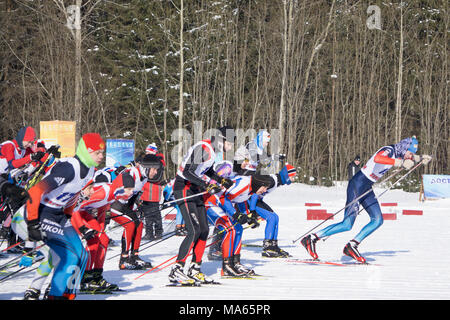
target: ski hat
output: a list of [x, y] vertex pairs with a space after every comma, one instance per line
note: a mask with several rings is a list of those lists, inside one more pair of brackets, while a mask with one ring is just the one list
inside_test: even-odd
[[251, 190], [254, 194], [255, 193], [259, 190], [259, 188], [264, 186], [265, 187], [269, 188], [273, 187], [275, 183], [272, 177], [268, 175], [264, 175], [256, 174], [251, 176]]
[[76, 156], [88, 167], [95, 167], [99, 165], [94, 161], [90, 155], [90, 152], [92, 152], [105, 149], [105, 143], [101, 137], [98, 133], [85, 133], [79, 141], [76, 152]]
[[15, 139], [17, 142], [21, 150], [22, 148], [23, 150], [23, 141], [35, 141], [36, 137], [36, 134], [35, 129], [29, 126], [24, 126], [26, 127], [22, 127], [18, 132]]
[[264, 144], [270, 142], [271, 137], [270, 133], [265, 130], [260, 130], [262, 131], [259, 131], [256, 138], [255, 139], [256, 144], [259, 149], [263, 149], [264, 148]]
[[355, 159], [354, 157], [354, 161], [360, 161], [361, 160], [359, 155], [356, 155]]
[[229, 178], [232, 174], [233, 170], [233, 166], [231, 162], [229, 161], [222, 161], [224, 162], [217, 163], [214, 168], [214, 171], [221, 177], [225, 178]]
[[413, 153], [416, 153], [418, 148], [418, 141], [417, 139], [414, 135], [413, 137], [409, 137], [402, 140], [393, 146], [394, 148], [395, 157], [398, 158], [403, 158], [407, 150]]
[[92, 152], [97, 151], [101, 149], [104, 150], [105, 148], [105, 143], [101, 137], [98, 133], [87, 133], [83, 135], [81, 139], [84, 143], [88, 152]]
[[409, 151], [415, 154], [417, 152], [418, 148], [418, 141], [416, 137], [414, 136], [412, 136], [411, 139], [411, 143], [408, 149], [408, 151]]
[[146, 153], [155, 154], [158, 152], [158, 149], [155, 143], [152, 143], [148, 145], [145, 150]]

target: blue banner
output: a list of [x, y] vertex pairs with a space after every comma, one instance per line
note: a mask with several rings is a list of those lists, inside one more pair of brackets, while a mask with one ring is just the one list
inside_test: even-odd
[[423, 179], [424, 195], [425, 198], [450, 198], [450, 175], [423, 175]]
[[128, 164], [129, 162], [134, 160], [135, 144], [134, 140], [122, 139], [108, 139], [106, 142], [106, 167], [117, 167]]

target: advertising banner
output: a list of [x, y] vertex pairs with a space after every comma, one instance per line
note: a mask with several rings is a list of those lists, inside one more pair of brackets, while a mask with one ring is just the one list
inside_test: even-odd
[[106, 167], [118, 167], [122, 165], [125, 165], [130, 162], [134, 160], [135, 144], [134, 140], [122, 139], [107, 139], [106, 142]]
[[56, 120], [52, 121], [40, 121], [40, 134], [39, 138], [45, 142], [47, 148], [51, 146], [56, 144], [60, 145], [61, 157], [71, 157], [75, 155], [76, 147], [75, 141], [76, 127], [76, 122], [72, 121], [65, 121]]
[[427, 198], [450, 198], [450, 175], [423, 175], [423, 188], [425, 200]]

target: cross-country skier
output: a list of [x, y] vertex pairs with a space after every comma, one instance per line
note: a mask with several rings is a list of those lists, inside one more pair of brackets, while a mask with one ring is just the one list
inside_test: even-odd
[[148, 154], [139, 157], [123, 172], [127, 172], [132, 176], [135, 181], [135, 185], [133, 195], [128, 201], [120, 199], [115, 201], [111, 204], [111, 216], [114, 221], [124, 227], [124, 231], [122, 237], [122, 250], [119, 262], [119, 269], [123, 270], [130, 269], [140, 269], [151, 268], [151, 263], [143, 260], [139, 257], [139, 249], [141, 241], [143, 228], [143, 223], [140, 217], [135, 203], [140, 197], [141, 192], [146, 182], [153, 179], [158, 180], [161, 178], [163, 165], [161, 159], [154, 155]]
[[264, 166], [268, 166], [272, 161], [285, 160], [285, 154], [277, 154], [269, 155], [266, 150], [271, 138], [270, 134], [265, 130], [260, 130], [255, 139], [252, 140], [245, 145], [242, 146], [237, 149], [234, 156], [234, 162], [233, 169], [236, 174], [241, 175], [245, 175], [257, 173], [257, 169], [260, 164]]
[[81, 203], [78, 210], [73, 213], [71, 221], [74, 227], [87, 242], [87, 250], [89, 254], [89, 258], [85, 273], [81, 283], [80, 291], [93, 293], [117, 291], [119, 286], [110, 283], [103, 278], [103, 267], [109, 242], [109, 238], [105, 232], [105, 228], [106, 212], [114, 201], [122, 199], [127, 201], [133, 194], [135, 183], [135, 179], [126, 171], [117, 176], [111, 183], [107, 183], [93, 184], [93, 191], [91, 195]]
[[[59, 257], [51, 251], [49, 247], [42, 241], [34, 242], [28, 240], [28, 230], [24, 215], [25, 210], [25, 206], [23, 206], [15, 213], [11, 224], [14, 231], [25, 243], [22, 257], [19, 263], [19, 266], [26, 267], [30, 267], [38, 257], [41, 257], [39, 265], [36, 270], [34, 278], [24, 294], [24, 300], [39, 300], [40, 295], [44, 285], [54, 266], [58, 264], [59, 260]], [[73, 202], [76, 201], [81, 204], [80, 199], [87, 197], [88, 199], [93, 190], [91, 185], [87, 184], [81, 191], [77, 201], [77, 198], [75, 197], [65, 205], [69, 208], [73, 206]], [[50, 285], [46, 288], [43, 299], [47, 300], [50, 289]], [[77, 207], [73, 210], [76, 211]]]
[[[27, 203], [26, 221], [28, 226], [29, 241], [44, 241], [59, 258], [59, 262], [55, 268], [51, 283], [51, 288], [49, 294], [49, 299], [74, 299], [76, 295], [76, 290], [83, 275], [87, 260], [87, 254], [77, 233], [70, 223], [70, 216], [77, 201], [73, 201], [83, 188], [93, 177], [95, 169], [102, 161], [104, 156], [105, 143], [98, 133], [87, 133], [82, 136], [78, 144], [75, 157], [64, 158], [59, 160], [43, 178], [43, 179], [30, 189], [29, 193], [31, 198]], [[74, 203], [72, 207], [65, 206], [70, 202]]]
[[[382, 211], [373, 191], [370, 191], [374, 183], [380, 179], [391, 167], [401, 167], [409, 170], [417, 163], [421, 161], [426, 165], [431, 160], [431, 156], [427, 155], [416, 155], [418, 144], [417, 138], [413, 136], [402, 140], [396, 144], [381, 147], [368, 161], [358, 173], [348, 182], [347, 193], [346, 207], [343, 220], [339, 223], [333, 224], [321, 230], [316, 233], [310, 234], [302, 238], [301, 243], [315, 260], [319, 258], [316, 252], [316, 244], [318, 240], [339, 233], [351, 230], [356, 219], [360, 203], [369, 215], [370, 219], [369, 223], [365, 225], [357, 235], [344, 246], [343, 253], [361, 263], [365, 263], [366, 259], [358, 252], [358, 245], [368, 236], [381, 226], [383, 222]], [[357, 200], [356, 199], [366, 193], [368, 193]]]
[[[147, 181], [143, 188], [141, 197], [142, 203], [140, 209], [144, 215], [145, 233], [143, 240], [151, 240], [160, 239], [163, 233], [162, 216], [161, 218], [160, 203], [165, 182], [162, 179], [162, 174], [160, 174], [161, 180], [159, 181]], [[165, 167], [164, 154], [159, 153], [155, 143], [151, 143], [146, 148], [145, 153], [155, 155], [160, 158], [164, 168]]]
[[[270, 133], [265, 130], [260, 130], [255, 138], [246, 144], [239, 147], [234, 154], [233, 171], [238, 175], [251, 175], [256, 173], [260, 173], [259, 165], [268, 166], [274, 160], [280, 160], [284, 159], [284, 155], [268, 155], [266, 150], [271, 138]], [[222, 234], [219, 234], [218, 228], [214, 228], [213, 233], [213, 245], [209, 248], [208, 259], [211, 260], [221, 260], [221, 252], [220, 246]]]
[[[209, 229], [202, 195], [194, 196], [201, 193], [205, 190], [211, 194], [219, 193], [222, 189], [215, 183], [211, 183], [205, 182], [213, 179], [219, 182], [223, 187], [227, 188], [232, 185], [231, 180], [219, 177], [213, 168], [216, 157], [216, 153], [223, 152], [227, 152], [232, 149], [235, 139], [234, 129], [228, 126], [217, 129], [217, 133], [209, 139], [199, 141], [190, 148], [184, 158], [177, 172], [173, 189], [175, 199], [179, 199], [178, 204], [186, 226], [187, 235], [181, 243], [176, 261], [169, 275], [169, 282], [184, 285], [192, 285], [213, 282], [202, 273], [200, 269]], [[191, 264], [187, 274], [183, 270], [191, 249], [193, 250], [193, 256]]]
[[[221, 243], [223, 259], [222, 272], [222, 276], [246, 276], [255, 272], [241, 264], [240, 259], [241, 239], [243, 230], [241, 225], [247, 223], [254, 228], [260, 225], [258, 221], [259, 216], [256, 211], [256, 201], [251, 199], [261, 197], [274, 190], [279, 186], [290, 183], [289, 175], [286, 166], [279, 174], [265, 175], [254, 174], [249, 176], [236, 176], [232, 178], [233, 184], [230, 188], [222, 193], [219, 199], [217, 195], [208, 197], [205, 202], [208, 209], [208, 219], [212, 222], [225, 234]], [[269, 213], [263, 213], [265, 219], [269, 219], [268, 223], [271, 236], [276, 237], [277, 227], [272, 219], [269, 218]], [[271, 250], [275, 252], [284, 252], [278, 248], [274, 248], [272, 243], [265, 241], [266, 246], [271, 246]], [[225, 172], [226, 168], [226, 163], [217, 167], [218, 172]]]
[[[18, 172], [18, 169], [24, 167], [24, 166], [33, 162], [38, 162], [46, 154], [40, 150], [33, 150], [33, 146], [36, 140], [36, 134], [35, 129], [29, 126], [25, 126], [20, 129], [14, 139], [6, 141], [0, 144], [0, 174], [6, 179], [8, 179], [8, 175], [13, 171]], [[9, 207], [5, 205], [0, 201], [0, 222], [4, 222], [2, 226], [1, 234], [8, 239], [8, 246], [11, 246], [14, 242], [16, 238], [15, 234], [11, 230], [10, 226], [11, 218], [11, 212]], [[14, 213], [19, 208], [11, 208]]]

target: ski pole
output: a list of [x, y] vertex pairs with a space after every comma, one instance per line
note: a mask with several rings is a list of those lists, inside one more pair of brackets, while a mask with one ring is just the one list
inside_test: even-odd
[[[152, 210], [151, 211], [144, 214], [137, 219], [137, 220], [141, 220], [151, 214], [161, 210], [162, 209], [166, 209], [164, 208], [159, 207], [158, 209]], [[107, 231], [111, 231], [116, 229], [129, 223], [134, 223], [135, 221], [136, 220], [131, 220], [121, 224], [116, 222], [117, 224], [118, 225], [112, 227]], [[108, 217], [109, 220], [125, 216], [127, 216], [127, 214], [120, 214], [122, 215], [117, 215], [113, 217]], [[171, 212], [176, 208], [174, 206], [168, 213], [164, 215], [163, 219]], [[104, 231], [100, 233], [105, 233], [105, 231]]]
[[[168, 202], [164, 202], [160, 207], [158, 210], [162, 210], [166, 208], [172, 206], [168, 204], [176, 203], [175, 202], [184, 200], [198, 196], [200, 196], [206, 193], [207, 193], [207, 191], [203, 191], [205, 192], [202, 192], [192, 195], [182, 198], [173, 200]], [[127, 215], [125, 214], [120, 214], [122, 215], [117, 215], [114, 217], [108, 217], [107, 219], [111, 220], [111, 219]], [[154, 211], [150, 212], [153, 213], [153, 212]], [[154, 212], [156, 212], [155, 210]], [[141, 219], [140, 217], [139, 219]], [[168, 205], [170, 206], [167, 206]]]
[[[24, 270], [30, 267], [24, 266], [13, 272], [7, 275], [0, 279], [0, 283], [3, 282], [14, 276], [13, 278], [17, 277], [19, 274], [22, 275], [29, 272], [36, 270], [39, 266], [32, 268], [24, 272], [21, 272]], [[42, 260], [44, 257], [40, 258], [42, 259], [38, 259], [31, 264], [33, 264]]]
[[[146, 245], [150, 243], [151, 243], [151, 245], [142, 249], [140, 247], [139, 252], [140, 252], [153, 246], [170, 238], [176, 234], [176, 231], [170, 231], [163, 235], [161, 239], [155, 240], [151, 240], [143, 245]], [[121, 255], [121, 253], [119, 253], [107, 259], [110, 260]]]
[[27, 255], [29, 255], [37, 251], [45, 245], [46, 244], [42, 244], [28, 252], [23, 253], [23, 254], [18, 256], [14, 258], [13, 258], [7, 262], [0, 266], [0, 270], [6, 269], [10, 267], [12, 263], [19, 260], [23, 257]]
[[37, 183], [37, 181], [36, 181], [41, 174], [43, 170], [49, 161], [55, 157], [53, 154], [49, 154], [49, 155], [45, 161], [40, 165], [38, 170], [34, 173], [32, 178], [28, 180], [26, 184], [24, 189], [27, 190], [29, 190], [33, 185]]
[[[136, 280], [145, 275], [146, 274], [147, 274], [158, 268], [168, 262], [176, 258], [179, 255], [176, 255], [174, 256], [154, 267], [148, 270], [134, 279], [135, 280]], [[218, 235], [229, 230], [234, 227], [237, 223], [236, 221], [232, 226], [229, 227], [218, 232], [217, 235]], [[207, 248], [219, 241], [220, 239], [217, 240], [205, 246], [205, 248]], [[158, 270], [159, 271], [175, 263], [175, 261], [171, 263]], [[207, 240], [210, 239], [216, 235], [210, 235]], [[192, 255], [192, 252], [188, 254], [188, 256]]]
[[23, 239], [22, 241], [16, 243], [0, 251], [0, 253], [3, 252], [4, 252], [15, 247], [24, 243]]
[[[299, 237], [292, 241], [293, 244], [311, 232], [324, 223], [331, 219], [339, 213], [355, 203], [370, 192], [372, 191], [372, 188], [371, 188], [356, 198], [352, 201], [336, 212], [311, 229]], [[399, 172], [403, 169], [401, 168], [397, 170], [385, 179], [384, 178], [382, 182], [387, 182]], [[416, 168], [417, 167], [413, 167], [410, 171]]]

